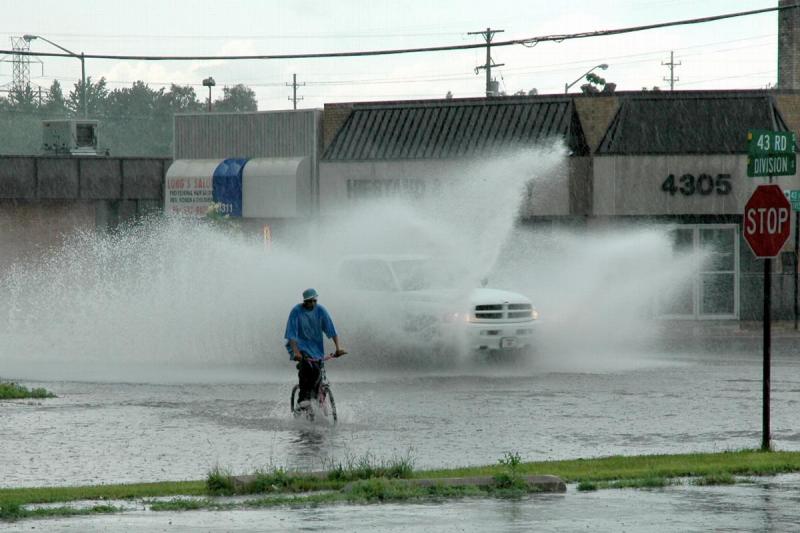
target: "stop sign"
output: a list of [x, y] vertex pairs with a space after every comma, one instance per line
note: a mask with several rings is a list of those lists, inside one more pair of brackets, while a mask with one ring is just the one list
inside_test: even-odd
[[745, 205], [743, 222], [744, 228], [744, 236], [754, 254], [760, 258], [767, 258], [777, 256], [790, 234], [790, 219], [791, 205], [777, 184], [759, 185]]

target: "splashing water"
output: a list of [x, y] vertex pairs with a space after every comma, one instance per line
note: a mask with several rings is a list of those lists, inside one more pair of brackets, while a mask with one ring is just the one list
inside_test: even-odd
[[[174, 218], [150, 218], [111, 235], [81, 232], [72, 235], [62, 247], [34, 263], [18, 264], [0, 275], [0, 335], [3, 367], [0, 374], [51, 379], [60, 377], [117, 380], [191, 380], [189, 368], [241, 368], [251, 379], [290, 372], [282, 340], [286, 316], [304, 288], [315, 286], [334, 317], [343, 340], [354, 354], [369, 355], [374, 368], [404, 350], [416, 353], [415, 367], [431, 360], [424, 343], [414, 342], [400, 330], [396, 317], [380, 316], [380, 302], [368, 309], [356, 308], [339, 286], [333, 266], [345, 255], [356, 253], [427, 254], [448, 271], [459, 272], [458, 287], [464, 291], [476, 286], [479, 279], [490, 273], [493, 285], [527, 294], [544, 314], [541, 353], [573, 352], [641, 330], [636, 311], [686, 276], [690, 266], [674, 260], [663, 228], [615, 235], [542, 235], [534, 228], [514, 227], [529, 183], [546, 185], [562, 178], [567, 154], [563, 146], [557, 144], [508, 154], [482, 162], [443, 164], [439, 175], [429, 177], [441, 185], [421, 200], [376, 199], [368, 204], [352, 206], [319, 223], [319, 233], [308, 243], [277, 243], [269, 253], [257, 239], [194, 220]], [[580, 343], [569, 324], [581, 322]], [[632, 283], [629, 261], [634, 263], [638, 278]], [[363, 365], [366, 359], [344, 365]]]
[[499, 266], [495, 279], [498, 283], [515, 286], [519, 291], [530, 295], [543, 312], [536, 363], [540, 370], [593, 371], [629, 367], [640, 354], [642, 347], [656, 345], [661, 333], [660, 323], [652, 319], [658, 315], [658, 307], [681, 294], [692, 281], [692, 273], [709, 259], [709, 251], [699, 251], [697, 255], [675, 255], [672, 249], [671, 226], [663, 224], [628, 229], [571, 231], [565, 230], [544, 231], [528, 227], [517, 228], [508, 242], [514, 244], [504, 251], [505, 263]]

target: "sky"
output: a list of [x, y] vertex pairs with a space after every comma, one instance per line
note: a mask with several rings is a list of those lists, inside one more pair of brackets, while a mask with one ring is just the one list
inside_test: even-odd
[[[467, 34], [496, 28], [495, 41], [627, 27], [778, 6], [778, 0], [570, 0], [566, 1], [518, 0], [492, 2], [468, 0], [405, 1], [355, 0], [318, 1], [304, 0], [230, 0], [110, 2], [106, 0], [0, 0], [4, 8], [0, 23], [0, 49], [11, 49], [11, 38], [29, 34], [40, 35], [76, 53], [147, 55], [245, 55], [338, 52], [483, 43], [483, 36]], [[674, 51], [676, 90], [763, 88], [776, 83], [778, 15], [773, 12], [735, 19], [614, 36], [492, 48], [493, 75], [507, 94], [535, 89], [541, 94], [562, 94], [565, 87], [599, 64], [609, 64], [608, 69], [595, 71], [620, 90], [668, 89], [670, 51]], [[455, 98], [485, 95], [485, 73], [474, 68], [485, 63], [485, 48], [470, 50], [354, 58], [281, 60], [147, 62], [86, 59], [86, 74], [95, 80], [105, 77], [112, 90], [142, 80], [155, 89], [171, 84], [192, 85], [201, 99], [209, 95], [201, 80], [212, 75], [216, 82], [211, 95], [215, 99], [222, 95], [222, 87], [243, 83], [256, 91], [259, 110], [292, 109], [292, 75], [298, 77], [297, 108], [319, 108], [335, 102], [442, 98], [449, 90]], [[46, 57], [30, 62], [31, 83], [45, 89], [57, 78], [66, 90], [81, 78], [80, 60]], [[7, 90], [12, 82], [11, 56], [5, 56], [0, 66], [0, 90]], [[31, 41], [31, 51], [60, 52], [41, 40]], [[570, 91], [579, 92], [580, 81]]]

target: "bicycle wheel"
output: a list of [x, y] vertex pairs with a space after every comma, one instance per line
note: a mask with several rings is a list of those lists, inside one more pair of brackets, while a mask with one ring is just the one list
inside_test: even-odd
[[337, 414], [334, 397], [330, 388], [328, 385], [325, 385], [320, 388], [320, 393], [319, 397], [320, 409], [324, 416], [331, 417], [333, 423], [336, 423], [338, 419]]
[[297, 394], [299, 390], [299, 385], [295, 385], [291, 392], [290, 403], [291, 413], [296, 417], [298, 417], [300, 413], [296, 408], [296, 404]]

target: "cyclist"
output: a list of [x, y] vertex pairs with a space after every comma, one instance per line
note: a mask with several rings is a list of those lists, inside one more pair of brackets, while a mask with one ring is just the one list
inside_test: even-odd
[[307, 409], [312, 398], [316, 398], [316, 388], [320, 375], [320, 365], [324, 357], [323, 333], [334, 342], [336, 349], [334, 356], [338, 357], [347, 353], [340, 347], [339, 338], [331, 317], [325, 307], [317, 304], [318, 293], [315, 289], [309, 288], [302, 292], [303, 302], [294, 306], [289, 315], [285, 331], [286, 347], [291, 360], [297, 361], [299, 388], [298, 406], [302, 409]]

